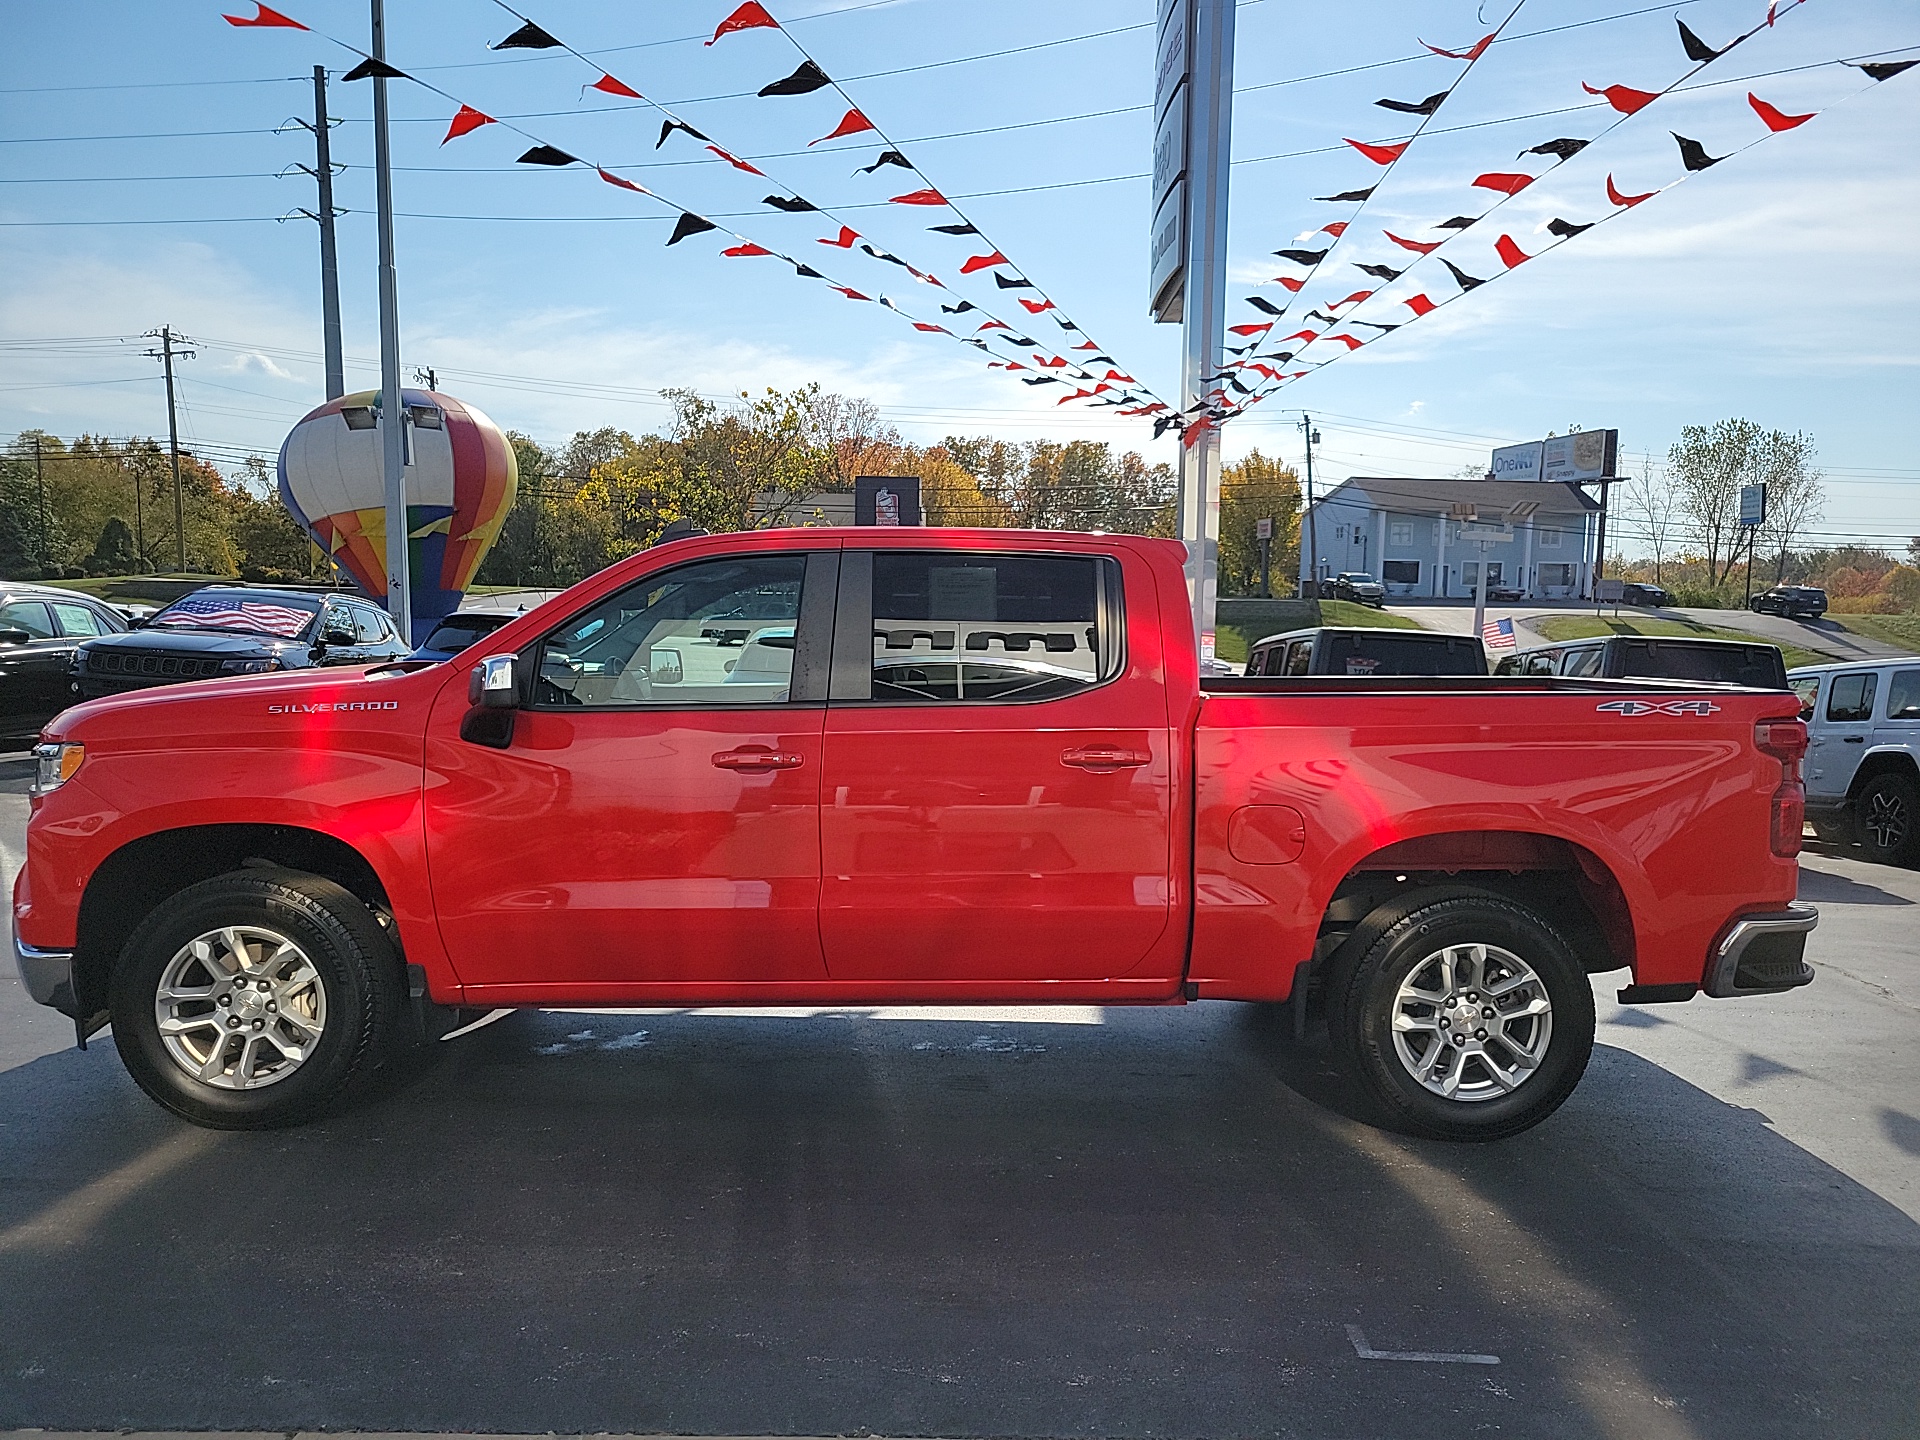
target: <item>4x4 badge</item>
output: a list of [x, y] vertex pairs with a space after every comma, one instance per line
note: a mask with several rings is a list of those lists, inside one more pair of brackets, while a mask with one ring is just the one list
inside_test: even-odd
[[1717, 712], [1721, 707], [1707, 700], [1675, 700], [1663, 702], [1650, 702], [1634, 700], [1618, 700], [1597, 704], [1596, 710], [1630, 717], [1651, 714], [1706, 716]]

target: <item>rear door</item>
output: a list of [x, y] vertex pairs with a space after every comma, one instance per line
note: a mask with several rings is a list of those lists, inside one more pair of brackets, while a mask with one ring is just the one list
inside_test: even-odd
[[832, 689], [824, 743], [821, 934], [831, 978], [893, 982], [984, 982], [1150, 978], [1156, 959], [1177, 975], [1181, 957], [1159, 944], [1170, 928], [1174, 760], [1160, 663], [1152, 575], [1129, 556], [1120, 559], [1015, 549], [962, 552], [944, 549], [845, 552], [836, 618]]
[[25, 638], [16, 643], [0, 645], [0, 725], [11, 738], [32, 734], [70, 702], [68, 669], [78, 642], [59, 635], [47, 602], [20, 598], [0, 606], [0, 630], [20, 632]]
[[1873, 729], [1880, 682], [1877, 670], [1866, 669], [1828, 674], [1824, 703], [1819, 707], [1820, 724], [1811, 727], [1806, 769], [1806, 786], [1810, 799], [1833, 800], [1845, 797]]

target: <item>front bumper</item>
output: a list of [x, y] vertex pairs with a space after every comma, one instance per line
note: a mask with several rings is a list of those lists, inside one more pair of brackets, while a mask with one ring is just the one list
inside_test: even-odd
[[74, 953], [69, 951], [45, 950], [23, 943], [15, 931], [11, 936], [15, 962], [24, 987], [31, 998], [37, 1003], [51, 1007], [77, 1020], [80, 1008], [74, 981]]
[[1817, 909], [1795, 901], [1782, 912], [1747, 915], [1735, 921], [1712, 950], [1703, 989], [1709, 996], [1721, 998], [1780, 993], [1812, 982], [1815, 975], [1803, 957], [1806, 937], [1818, 923]]

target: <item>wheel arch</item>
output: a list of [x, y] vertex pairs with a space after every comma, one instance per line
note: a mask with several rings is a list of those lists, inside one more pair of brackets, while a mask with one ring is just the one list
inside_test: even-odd
[[1920, 765], [1909, 750], [1897, 746], [1869, 751], [1863, 756], [1849, 786], [1848, 801], [1857, 800], [1867, 784], [1885, 774], [1897, 774], [1920, 784]]
[[1618, 874], [1600, 855], [1578, 842], [1544, 832], [1502, 829], [1442, 831], [1401, 839], [1380, 847], [1354, 861], [1336, 884], [1323, 911], [1313, 961], [1319, 970], [1366, 918], [1403, 895], [1432, 890], [1481, 891], [1508, 899], [1539, 915], [1564, 937], [1589, 974], [1635, 966], [1638, 954], [1632, 907]]
[[376, 913], [391, 914], [388, 894], [371, 862], [351, 845], [325, 832], [297, 825], [238, 823], [171, 828], [143, 835], [114, 850], [90, 876], [80, 902], [76, 928], [75, 989], [81, 1015], [96, 1015], [106, 1010], [109, 978], [127, 938], [157, 906], [196, 883], [252, 865], [280, 867], [332, 879]]

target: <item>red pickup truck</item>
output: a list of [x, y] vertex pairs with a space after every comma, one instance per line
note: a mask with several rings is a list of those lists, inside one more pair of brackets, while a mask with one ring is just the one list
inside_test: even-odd
[[1629, 1003], [1781, 992], [1813, 978], [1801, 955], [1815, 912], [1795, 903], [1805, 735], [1793, 694], [1698, 684], [1525, 677], [1200, 679], [1178, 544], [1133, 537], [991, 531], [802, 529], [689, 538], [631, 557], [501, 628], [451, 663], [246, 677], [151, 690], [71, 709], [48, 726], [11, 920], [27, 989], [75, 1019], [81, 1041], [109, 1022], [124, 1063], [156, 1101], [205, 1126], [290, 1124], [337, 1104], [407, 1047], [495, 1007], [1260, 1001], [1323, 1009], [1336, 1051], [1399, 1125], [1430, 1136], [1476, 1140], [1513, 1134], [1551, 1113], [1582, 1075], [1595, 1033], [1589, 973], [1630, 968]]

